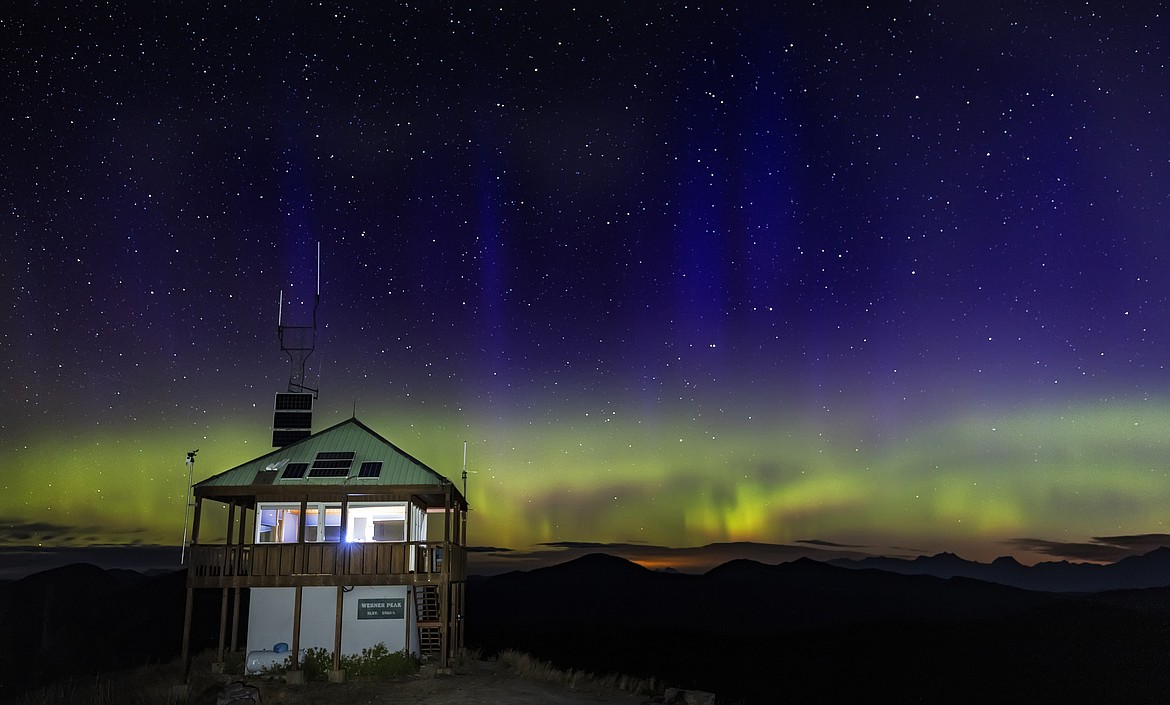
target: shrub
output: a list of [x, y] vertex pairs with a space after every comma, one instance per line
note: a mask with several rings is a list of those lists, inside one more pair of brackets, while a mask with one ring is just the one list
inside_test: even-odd
[[[407, 651], [390, 652], [383, 642], [364, 650], [358, 655], [342, 655], [340, 662], [341, 668], [349, 679], [379, 681], [400, 679], [417, 673], [419, 668], [417, 660]], [[327, 681], [333, 666], [333, 652], [324, 648], [317, 647], [304, 650], [300, 666], [306, 681]], [[285, 674], [290, 666], [291, 656], [283, 662], [264, 669], [263, 674], [272, 676]]]
[[320, 647], [305, 650], [300, 668], [304, 671], [304, 677], [306, 681], [326, 681], [333, 665], [332, 652]]
[[341, 659], [341, 665], [347, 676], [360, 680], [391, 680], [398, 679], [418, 673], [419, 664], [407, 650], [392, 652], [382, 642], [374, 646], [363, 649], [360, 655], [344, 655]]
[[225, 651], [223, 657], [224, 674], [235, 675], [243, 675], [245, 670], [246, 660], [246, 653], [242, 650]]

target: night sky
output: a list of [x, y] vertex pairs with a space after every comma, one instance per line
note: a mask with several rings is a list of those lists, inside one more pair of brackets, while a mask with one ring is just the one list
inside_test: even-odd
[[0, 313], [0, 551], [10, 567], [51, 553], [121, 545], [177, 555], [183, 531], [187, 451], [197, 449], [196, 481], [268, 452], [273, 394], [286, 389], [291, 368], [276, 335], [279, 298], [285, 323], [310, 322], [320, 246], [319, 335], [308, 378], [320, 391], [315, 429], [356, 417], [458, 483], [466, 440], [471, 544], [496, 548], [503, 563], [597, 548], [648, 556], [720, 542], [780, 544], [792, 552], [905, 555], [952, 550], [967, 558], [1111, 560], [1170, 541], [1170, 148], [1170, 9], [1159, 2], [909, 2], [647, 3], [16, 3], [0, 13], [0, 255], [3, 277]]

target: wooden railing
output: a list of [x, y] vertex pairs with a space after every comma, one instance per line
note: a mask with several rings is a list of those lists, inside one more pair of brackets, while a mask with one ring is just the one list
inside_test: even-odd
[[465, 578], [465, 552], [462, 546], [443, 542], [379, 542], [332, 543], [208, 545], [193, 544], [189, 549], [188, 584], [192, 587], [261, 587], [311, 585], [353, 585], [408, 584], [433, 582], [441, 578], [458, 581]]

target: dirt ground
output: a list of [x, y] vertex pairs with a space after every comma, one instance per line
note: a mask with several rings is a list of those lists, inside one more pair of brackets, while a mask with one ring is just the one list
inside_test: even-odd
[[313, 683], [297, 686], [286, 685], [281, 680], [253, 683], [261, 688], [261, 705], [383, 705], [406, 703], [421, 705], [485, 705], [489, 704], [528, 705], [582, 705], [588, 703], [604, 703], [614, 705], [639, 705], [653, 701], [651, 696], [630, 694], [615, 690], [588, 692], [572, 690], [563, 684], [542, 682], [517, 676], [505, 663], [497, 661], [472, 661], [457, 667], [454, 675], [438, 675], [426, 669], [413, 679], [395, 683], [347, 683], [341, 684]]

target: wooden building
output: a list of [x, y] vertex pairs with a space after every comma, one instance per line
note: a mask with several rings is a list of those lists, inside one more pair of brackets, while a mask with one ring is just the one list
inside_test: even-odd
[[[295, 672], [299, 650], [320, 647], [334, 653], [334, 670], [339, 672], [339, 658], [383, 642], [388, 648], [436, 658], [445, 669], [462, 646], [466, 577], [465, 558], [467, 505], [461, 492], [446, 478], [353, 418], [314, 434], [305, 433], [267, 454], [195, 484], [183, 650], [184, 669], [189, 664], [192, 609], [195, 590], [220, 590], [219, 661], [226, 647], [239, 648], [241, 591], [248, 590], [247, 652], [262, 652], [287, 643]], [[210, 532], [200, 521], [208, 501], [227, 505], [226, 540], [222, 543], [204, 544], [199, 537]]]

